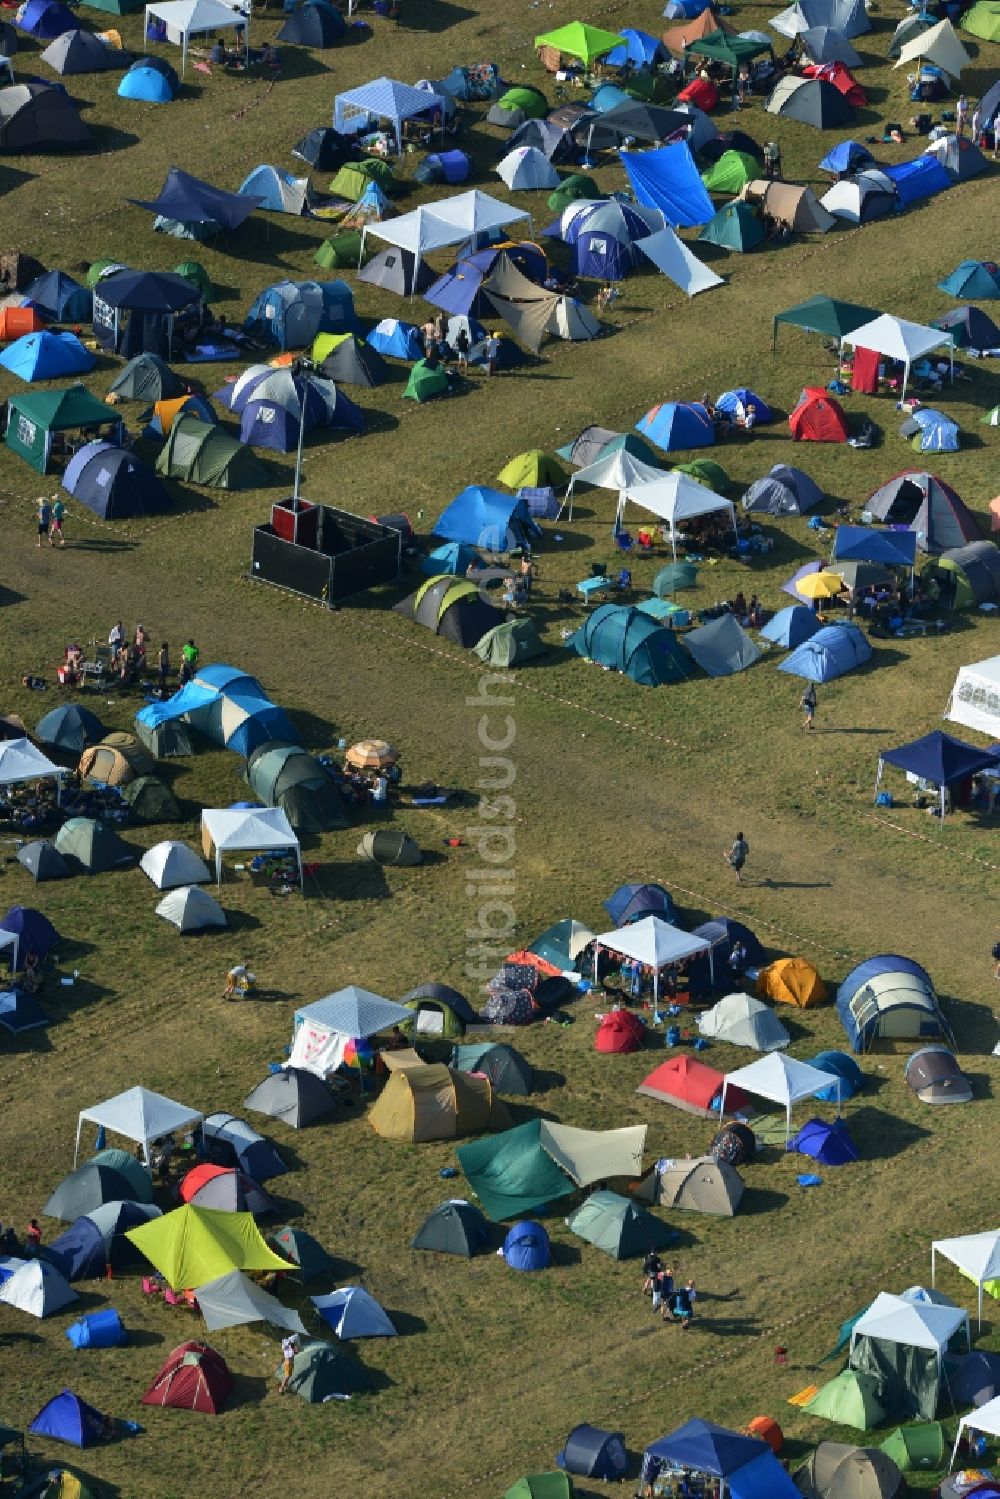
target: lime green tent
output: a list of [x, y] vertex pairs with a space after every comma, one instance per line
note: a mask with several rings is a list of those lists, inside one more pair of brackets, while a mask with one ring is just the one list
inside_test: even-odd
[[549, 209], [559, 214], [572, 203], [579, 200], [597, 200], [601, 196], [599, 188], [592, 178], [584, 174], [572, 174], [561, 180], [560, 184], [550, 195], [547, 201]]
[[849, 1368], [820, 1388], [818, 1392], [802, 1409], [808, 1414], [861, 1430], [868, 1430], [884, 1418], [886, 1413], [877, 1396], [878, 1386], [874, 1376]]
[[198, 485], [229, 490], [257, 487], [265, 482], [265, 472], [251, 450], [217, 424], [205, 422], [190, 414], [176, 417], [156, 463], [156, 472], [167, 477], [183, 479]]
[[972, 35], [985, 41], [1000, 42], [1000, 3], [996, 0], [980, 0], [966, 14], [960, 22], [961, 29]]
[[342, 343], [353, 336], [349, 333], [318, 333], [314, 339], [309, 356], [313, 363], [320, 364]]
[[48, 473], [55, 433], [93, 429], [93, 435], [117, 441], [121, 431], [121, 420], [106, 404], [95, 397], [80, 383], [70, 387], [56, 390], [32, 391], [12, 396], [7, 403], [8, 422], [5, 440], [8, 447], [39, 473]]
[[624, 45], [624, 40], [620, 34], [587, 25], [578, 21], [573, 21], [551, 32], [536, 36], [534, 43], [536, 50], [545, 50], [582, 61], [587, 66], [619, 45]]
[[943, 1428], [937, 1421], [897, 1427], [881, 1445], [880, 1450], [892, 1459], [901, 1472], [917, 1470], [936, 1470], [942, 1466], [945, 1449]]
[[446, 373], [442, 365], [430, 366], [422, 360], [414, 364], [404, 392], [404, 397], [422, 403], [438, 395], [447, 394], [449, 387]]
[[217, 294], [213, 284], [206, 270], [199, 262], [192, 260], [186, 260], [174, 267], [173, 274], [180, 276], [187, 281], [200, 292], [205, 303], [210, 303], [216, 300]]
[[323, 269], [356, 268], [359, 264], [361, 253], [361, 234], [356, 231], [346, 231], [322, 242], [314, 257], [315, 263]]
[[127, 268], [120, 261], [112, 259], [100, 259], [90, 264], [84, 279], [85, 287], [92, 289], [97, 285], [105, 273]]
[[497, 476], [497, 481], [516, 491], [522, 487], [563, 486], [567, 480], [567, 475], [556, 457], [538, 449], [523, 452], [510, 460]]
[[295, 1266], [271, 1251], [261, 1235], [251, 1213], [201, 1208], [187, 1204], [127, 1232], [127, 1236], [174, 1290], [196, 1287], [236, 1269], [253, 1270], [294, 1270]]
[[496, 667], [509, 668], [545, 653], [545, 647], [539, 636], [535, 622], [528, 617], [505, 622], [487, 631], [474, 648], [475, 652], [485, 664]]
[[726, 472], [720, 464], [708, 458], [698, 458], [688, 463], [675, 465], [676, 471], [685, 474], [721, 494], [726, 495], [731, 482]]
[[571, 1479], [564, 1471], [552, 1471], [540, 1474], [526, 1475], [520, 1479], [506, 1492], [505, 1499], [573, 1499], [575, 1492]]
[[371, 182], [375, 181], [384, 192], [390, 194], [395, 182], [391, 166], [386, 161], [370, 158], [362, 161], [348, 163], [342, 166], [330, 183], [329, 191], [337, 196], [355, 202], [361, 197]]
[[749, 154], [735, 149], [731, 149], [724, 152], [714, 164], [702, 174], [702, 179], [709, 192], [730, 196], [735, 196], [751, 181], [758, 177], [760, 169], [756, 159]]
[[520, 110], [526, 118], [543, 118], [548, 112], [548, 102], [539, 91], [531, 87], [514, 86], [506, 91], [497, 103], [496, 109], [509, 112]]

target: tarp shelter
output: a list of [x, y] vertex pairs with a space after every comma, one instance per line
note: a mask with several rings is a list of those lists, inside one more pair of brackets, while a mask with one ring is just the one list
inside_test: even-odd
[[618, 1260], [639, 1257], [669, 1244], [674, 1237], [673, 1231], [663, 1222], [636, 1205], [630, 1199], [612, 1191], [598, 1190], [591, 1194], [565, 1222], [570, 1231]]
[[55, 779], [57, 785], [57, 801], [61, 798], [62, 782], [68, 772], [53, 762], [26, 737], [8, 739], [0, 741], [0, 787], [28, 784], [43, 780]]
[[670, 227], [665, 227], [654, 234], [635, 241], [636, 246], [658, 269], [690, 297], [709, 289], [724, 284], [724, 279], [702, 263], [697, 258]]
[[904, 1069], [904, 1079], [922, 1103], [935, 1106], [970, 1102], [973, 1097], [972, 1087], [953, 1052], [942, 1046], [923, 1047], [911, 1055]]
[[557, 1466], [566, 1472], [585, 1477], [594, 1477], [607, 1482], [623, 1479], [628, 1469], [629, 1461], [623, 1434], [609, 1431], [584, 1424], [576, 1427], [570, 1432], [563, 1447], [556, 1457]]
[[869, 660], [872, 654], [872, 648], [863, 632], [852, 624], [826, 625], [794, 650], [779, 666], [779, 670], [819, 683], [829, 682]]
[[486, 1248], [492, 1237], [490, 1229], [480, 1210], [463, 1199], [452, 1199], [441, 1204], [429, 1214], [411, 1242], [411, 1248], [458, 1255], [467, 1258], [473, 1257], [478, 1251]]
[[[83, 146], [91, 141], [91, 133], [81, 117], [77, 105], [62, 86], [39, 81], [33, 81], [0, 89], [0, 153], [35, 153], [48, 150], [58, 151]], [[18, 325], [17, 332], [30, 331]]]
[[847, 1368], [832, 1380], [827, 1382], [802, 1408], [807, 1414], [860, 1430], [866, 1431], [879, 1424], [887, 1415], [878, 1398], [878, 1381], [873, 1375]]
[[77, 1300], [78, 1296], [61, 1273], [53, 1266], [42, 1260], [35, 1259], [22, 1262], [0, 1286], [0, 1303], [39, 1318], [54, 1314]]
[[108, 1421], [106, 1416], [67, 1388], [47, 1402], [29, 1425], [28, 1432], [82, 1448], [93, 1445], [105, 1439]]
[[540, 1141], [541, 1119], [536, 1119], [495, 1136], [459, 1146], [456, 1153], [462, 1170], [488, 1217], [500, 1221], [542, 1208], [556, 1199], [569, 1195], [576, 1190], [573, 1182], [542, 1147]]
[[860, 305], [835, 300], [824, 294], [819, 294], [774, 316], [772, 322], [772, 346], [776, 347], [779, 325], [786, 325], [837, 340], [840, 345], [854, 331], [880, 317], [876, 310]]
[[[690, 1056], [680, 1055], [661, 1064], [643, 1080], [636, 1092], [670, 1103], [684, 1111], [695, 1114], [703, 1118], [717, 1120], [720, 1116], [721, 1097], [725, 1078], [720, 1071]], [[730, 1110], [744, 1107], [748, 1101], [746, 1095], [730, 1087], [729, 1092]]]
[[800, 1129], [794, 1138], [787, 1143], [787, 1151], [803, 1154], [816, 1160], [823, 1165], [838, 1166], [857, 1161], [860, 1157], [843, 1120], [839, 1118], [831, 1122], [818, 1119], [809, 1119]]
[[854, 349], [869, 350], [904, 365], [902, 395], [905, 396], [912, 363], [939, 349], [947, 350], [949, 355], [950, 379], [954, 379], [954, 337], [948, 332], [884, 314], [872, 321], [859, 326], [843, 337], [843, 343]]
[[398, 153], [403, 151], [403, 125], [407, 120], [428, 114], [442, 128], [449, 102], [445, 95], [383, 77], [337, 95], [335, 99], [333, 126], [341, 134], [359, 135], [383, 119], [392, 124]]
[[917, 536], [912, 532], [882, 531], [863, 526], [846, 525], [836, 528], [831, 561], [861, 561], [880, 564], [886, 567], [900, 567], [912, 570], [915, 564]]
[[[189, 237], [206, 238], [224, 231], [236, 231], [252, 213], [257, 205], [256, 200], [244, 195], [220, 189], [176, 167], [171, 167], [157, 197], [152, 200], [131, 199], [127, 201], [156, 214], [155, 226], [176, 234], [180, 225]], [[224, 25], [245, 28], [246, 20], [239, 11], [229, 9], [217, 0], [168, 0], [165, 10], [176, 3], [186, 10], [195, 10], [210, 5], [212, 12], [229, 10]]]
[[724, 997], [698, 1017], [698, 1029], [702, 1035], [735, 1046], [741, 1046], [765, 1053], [784, 1048], [790, 1044], [789, 1034], [777, 1015], [759, 999], [736, 991]]
[[305, 1335], [306, 1329], [299, 1316], [293, 1309], [286, 1307], [276, 1298], [237, 1269], [229, 1271], [197, 1286], [196, 1291], [198, 1306], [209, 1331], [257, 1322], [264, 1322], [287, 1331]]
[[142, 1398], [142, 1404], [218, 1414], [233, 1388], [233, 1382], [223, 1356], [207, 1345], [196, 1341], [186, 1341], [172, 1351]]
[[144, 1158], [148, 1164], [150, 1143], [168, 1134], [178, 1133], [202, 1120], [202, 1114], [155, 1092], [136, 1086], [96, 1106], [79, 1111], [74, 1166], [79, 1156], [80, 1138], [84, 1123], [94, 1124], [98, 1130], [124, 1137], [142, 1147]]
[[284, 811], [276, 807], [244, 810], [218, 809], [203, 809], [201, 820], [203, 850], [208, 857], [214, 853], [216, 880], [221, 885], [224, 854], [236, 852], [251, 853], [278, 852], [293, 854], [297, 864], [301, 889], [303, 885], [301, 847]]
[[264, 1078], [250, 1093], [243, 1103], [249, 1110], [280, 1119], [293, 1128], [303, 1128], [334, 1111], [336, 1102], [333, 1094], [319, 1075], [304, 1068], [286, 1066]]
[[936, 1414], [944, 1356], [954, 1338], [962, 1337], [966, 1347], [970, 1347], [969, 1314], [953, 1305], [942, 1305], [882, 1292], [855, 1323], [851, 1333], [850, 1366], [873, 1374], [881, 1380], [880, 1398], [888, 1411], [932, 1420]]
[[109, 430], [115, 441], [120, 440], [122, 425], [120, 419], [101, 401], [79, 384], [62, 390], [30, 392], [13, 396], [7, 402], [7, 427], [5, 438], [7, 446], [40, 473], [48, 473], [55, 434], [88, 428]]
[[832, 1442], [821, 1442], [805, 1463], [795, 1474], [795, 1485], [801, 1499], [899, 1499], [908, 1491], [902, 1474], [890, 1457], [879, 1449]]
[[207, 882], [210, 878], [210, 872], [204, 861], [185, 843], [175, 840], [168, 840], [157, 844], [145, 852], [140, 861], [140, 867], [158, 889], [164, 890], [181, 886]]
[[[830, 1074], [778, 1052], [774, 1052], [726, 1076], [722, 1097], [722, 1112], [725, 1112], [726, 1095], [730, 1086], [735, 1085], [745, 1092], [783, 1105], [786, 1113], [786, 1141], [790, 1134], [792, 1105], [805, 1098], [815, 1096], [830, 1087]], [[839, 1078], [837, 1088], [839, 1112]]]
[[735, 674], [754, 664], [761, 657], [759, 649], [732, 613], [725, 613], [716, 619], [685, 633], [683, 643], [701, 669], [712, 678]]
[[128, 1233], [127, 1237], [154, 1266], [173, 1290], [201, 1285], [234, 1269], [269, 1271], [289, 1270], [290, 1264], [269, 1249], [249, 1213], [200, 1208], [186, 1204]]
[[[239, 30], [247, 42], [249, 27], [249, 9], [234, 8], [217, 0], [159, 0], [154, 4], [147, 4], [145, 8], [145, 35], [149, 34], [151, 19], [162, 24], [165, 29], [166, 40], [182, 47], [182, 61], [181, 76], [185, 73], [190, 38], [230, 29]], [[170, 215], [180, 219], [184, 215]]]
[[950, 786], [971, 781], [972, 777], [986, 770], [993, 772], [1000, 770], [1000, 760], [994, 752], [979, 749], [938, 730], [912, 742], [880, 753], [874, 793], [877, 800], [884, 765], [891, 765], [939, 788], [941, 816], [945, 816], [948, 802], [947, 791]]
[[74, 1348], [80, 1349], [93, 1348], [100, 1349], [123, 1346], [128, 1342], [127, 1334], [118, 1311], [114, 1309], [101, 1310], [83, 1317], [66, 1329], [66, 1336]]
[[603, 1131], [587, 1130], [543, 1120], [540, 1125], [539, 1142], [543, 1151], [581, 1188], [613, 1177], [635, 1177], [641, 1170], [647, 1127], [643, 1125]]
[[744, 1193], [744, 1182], [732, 1164], [709, 1155], [681, 1160], [661, 1159], [636, 1189], [635, 1195], [643, 1200], [671, 1209], [686, 1210], [717, 1216], [734, 1216]]
[[171, 509], [171, 499], [167, 490], [146, 464], [129, 450], [104, 441], [96, 440], [81, 447], [69, 461], [62, 477], [62, 487], [102, 520], [114, 520], [164, 513]]
[[679, 965], [705, 952], [711, 957], [711, 944], [704, 939], [689, 934], [654, 915], [643, 918], [627, 927], [596, 936], [594, 940], [594, 976], [596, 982], [599, 951], [603, 948], [641, 963], [652, 970], [654, 1005], [658, 999], [659, 974], [668, 966]]
[[939, 1255], [953, 1265], [966, 1277], [976, 1285], [978, 1294], [978, 1326], [982, 1326], [983, 1290], [985, 1283], [1000, 1281], [1000, 1229], [931, 1242], [932, 1288], [935, 1284], [937, 1259]]
[[942, 551], [978, 540], [980, 533], [978, 522], [951, 486], [933, 474], [918, 470], [903, 470], [871, 494], [864, 505], [864, 513], [893, 527], [907, 526], [917, 534], [919, 549], [925, 551]]
[[761, 967], [756, 982], [756, 992], [759, 996], [802, 1009], [821, 1004], [827, 999], [827, 990], [814, 964], [800, 957], [785, 957]]
[[896, 68], [919, 61], [938, 68], [953, 82], [958, 79], [963, 69], [971, 65], [972, 59], [955, 32], [950, 19], [946, 18], [906, 42], [900, 50]]
[[[735, 508], [732, 502], [678, 469], [624, 489], [623, 497], [659, 518], [669, 528], [672, 552], [676, 559], [676, 534], [685, 521], [720, 512], [727, 514], [736, 534]], [[657, 417], [650, 413], [637, 426], [663, 445], [662, 435]], [[725, 649], [733, 645], [731, 638], [723, 643]], [[619, 518], [624, 502], [619, 498]]]
[[715, 211], [701, 178], [687, 142], [676, 142], [656, 149], [641, 152], [622, 151], [620, 156], [636, 198], [640, 204], [660, 210], [671, 227], [694, 227], [708, 223]]
[[865, 960], [848, 974], [838, 989], [836, 1003], [839, 1016], [855, 1053], [868, 1050], [877, 1039], [951, 1037], [948, 1025], [940, 1009], [930, 977], [918, 963], [895, 954], [883, 954]]

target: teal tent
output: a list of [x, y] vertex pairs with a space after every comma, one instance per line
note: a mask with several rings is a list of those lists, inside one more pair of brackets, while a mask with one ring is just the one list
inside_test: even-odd
[[664, 1247], [675, 1237], [674, 1232], [664, 1223], [629, 1199], [611, 1191], [603, 1190], [594, 1192], [565, 1222], [572, 1232], [618, 1260], [643, 1256], [650, 1251]]
[[620, 671], [641, 685], [658, 685], [688, 677], [692, 674], [690, 658], [686, 656], [675, 633], [638, 608], [607, 603], [596, 608], [567, 643], [581, 656], [609, 669]]

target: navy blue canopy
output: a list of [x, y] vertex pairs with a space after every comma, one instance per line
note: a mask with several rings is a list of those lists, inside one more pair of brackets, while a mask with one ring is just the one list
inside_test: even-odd
[[891, 764], [935, 785], [944, 787], [968, 778], [985, 769], [997, 769], [999, 761], [996, 753], [979, 749], [940, 731], [934, 731], [910, 743], [881, 753], [879, 762]]
[[839, 526], [835, 533], [833, 553], [833, 560], [853, 560], [913, 568], [915, 564], [917, 540], [916, 532], [907, 530], [899, 531], [881, 531], [866, 527], [850, 526]]
[[236, 230], [264, 200], [257, 197], [224, 191], [175, 167], [171, 167], [158, 197], [153, 200], [128, 199], [133, 204], [168, 219], [184, 223], [218, 224], [223, 229]]
[[770, 1450], [763, 1441], [745, 1436], [695, 1417], [670, 1435], [655, 1442], [646, 1449], [644, 1471], [650, 1459], [669, 1462], [718, 1477], [727, 1477]]
[[201, 300], [201, 290], [183, 277], [175, 274], [123, 269], [104, 278], [100, 284], [100, 299], [113, 307], [149, 312], [176, 312]]

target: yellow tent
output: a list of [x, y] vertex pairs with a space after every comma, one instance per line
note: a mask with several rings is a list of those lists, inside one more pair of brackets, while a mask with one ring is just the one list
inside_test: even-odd
[[380, 1096], [369, 1113], [369, 1121], [376, 1132], [385, 1138], [410, 1143], [457, 1138], [510, 1127], [512, 1122], [503, 1103], [494, 1097], [491, 1085], [485, 1077], [456, 1072], [441, 1063], [418, 1067], [405, 1065], [391, 1074]]
[[756, 994], [760, 997], [789, 1004], [799, 1008], [809, 1008], [823, 1003], [827, 998], [827, 990], [815, 966], [803, 958], [790, 957], [777, 960], [761, 970], [756, 985]]
[[268, 1248], [250, 1213], [201, 1208], [187, 1204], [127, 1232], [127, 1237], [161, 1274], [173, 1290], [198, 1287], [235, 1269], [254, 1270], [295, 1270], [294, 1266]]

